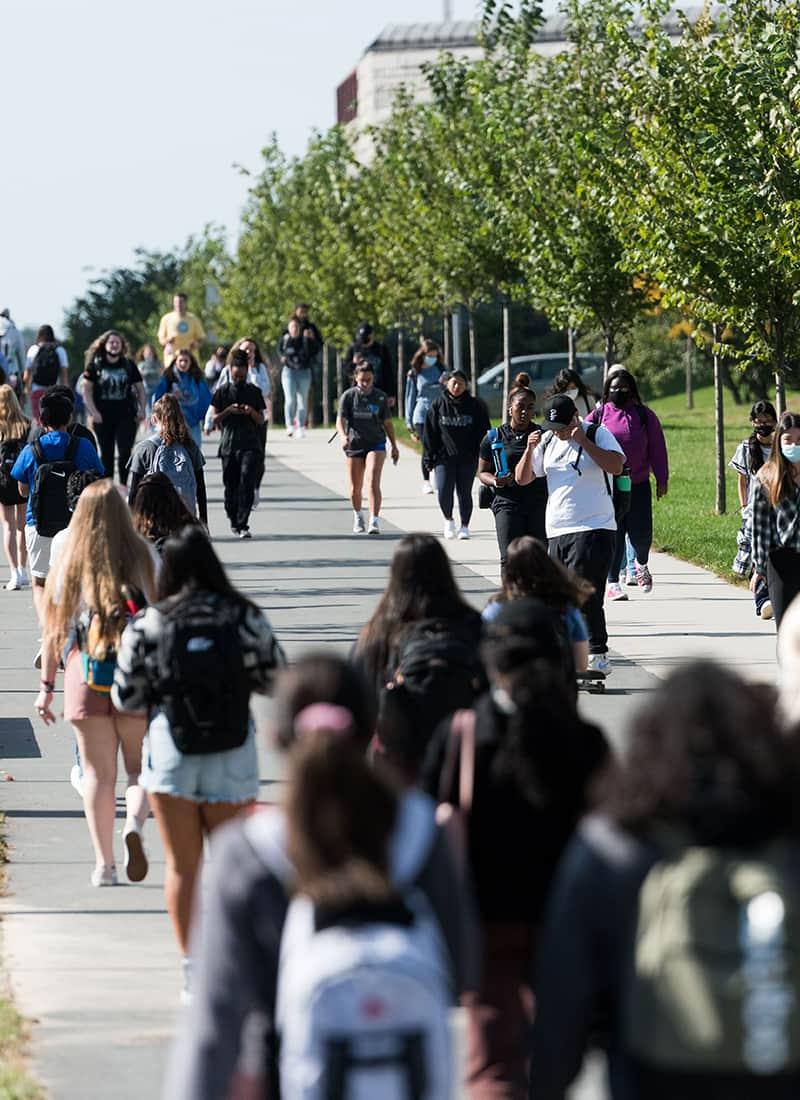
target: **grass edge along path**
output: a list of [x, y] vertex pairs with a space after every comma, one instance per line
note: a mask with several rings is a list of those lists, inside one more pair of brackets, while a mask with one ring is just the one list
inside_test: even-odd
[[[27, 1024], [17, 1011], [11, 999], [7, 977], [2, 968], [2, 958], [0, 954], [0, 1100], [43, 1100], [44, 1092], [40, 1085], [30, 1075], [26, 1053], [29, 1040], [29, 1033]], [[6, 835], [6, 816], [0, 813], [0, 895], [6, 891], [6, 866], [9, 861], [9, 850]], [[2, 949], [2, 928], [0, 924], [0, 952]]]

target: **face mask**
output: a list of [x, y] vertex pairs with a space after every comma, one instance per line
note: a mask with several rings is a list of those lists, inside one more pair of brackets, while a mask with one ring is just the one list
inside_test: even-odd
[[609, 400], [618, 407], [623, 406], [628, 400], [630, 396], [630, 391], [627, 389], [611, 389], [609, 392]]
[[781, 445], [781, 452], [786, 460], [791, 463], [800, 463], [800, 444]]
[[755, 434], [762, 438], [769, 438], [774, 432], [774, 426], [769, 426], [759, 425], [754, 428]]
[[576, 388], [572, 388], [563, 392], [574, 402], [579, 395], [579, 390]]
[[430, 367], [436, 365], [438, 361], [438, 357], [434, 355], [426, 355], [424, 358], [425, 365]]

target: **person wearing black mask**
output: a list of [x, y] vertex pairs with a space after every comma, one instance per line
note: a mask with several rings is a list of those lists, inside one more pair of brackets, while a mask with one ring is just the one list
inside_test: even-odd
[[432, 402], [423, 430], [423, 453], [427, 467], [433, 471], [440, 506], [444, 519], [444, 538], [451, 539], [457, 536], [453, 515], [454, 493], [458, 497], [460, 524], [457, 535], [458, 539], [470, 539], [469, 526], [473, 507], [472, 486], [478, 465], [479, 451], [482, 440], [491, 427], [488, 411], [483, 401], [468, 392], [466, 375], [461, 369], [442, 373], [443, 394]]
[[224, 505], [233, 533], [242, 539], [250, 539], [249, 518], [253, 504], [255, 489], [263, 460], [263, 445], [262, 426], [264, 422], [265, 401], [259, 387], [247, 381], [248, 367], [248, 355], [243, 349], [237, 349], [232, 355], [230, 365], [231, 381], [217, 388], [212, 400], [214, 426], [220, 428], [222, 433], [219, 451], [223, 469]]
[[369, 363], [372, 369], [376, 386], [387, 395], [389, 407], [393, 409], [396, 404], [396, 381], [393, 376], [391, 355], [386, 345], [375, 339], [372, 325], [366, 322], [360, 325], [356, 331], [354, 341], [348, 349], [343, 362], [342, 376], [344, 389], [354, 385], [353, 379], [356, 353], [360, 353], [363, 361]]

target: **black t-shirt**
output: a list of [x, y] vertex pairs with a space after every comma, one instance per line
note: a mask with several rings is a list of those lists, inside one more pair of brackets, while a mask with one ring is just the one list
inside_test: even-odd
[[[545, 478], [537, 478], [527, 486], [520, 486], [515, 482], [496, 489], [493, 507], [512, 507], [528, 511], [536, 511], [543, 507], [547, 498], [547, 483]], [[508, 423], [501, 425], [497, 430], [504, 447], [508, 469], [513, 473], [525, 450], [528, 436], [531, 432], [544, 430], [534, 423], [522, 431], [514, 431]], [[480, 445], [479, 456], [494, 468], [491, 443], [488, 432]]]
[[348, 428], [348, 450], [361, 451], [369, 451], [386, 442], [384, 423], [390, 416], [386, 394], [374, 386], [367, 394], [354, 385], [341, 396], [339, 413]]
[[116, 417], [137, 416], [137, 401], [132, 387], [143, 381], [138, 368], [133, 361], [122, 358], [115, 363], [110, 363], [101, 357], [97, 357], [93, 362], [86, 373], [93, 386], [93, 402], [102, 416]]
[[[235, 452], [250, 450], [263, 451], [263, 439], [261, 426], [256, 424], [249, 415], [233, 413], [218, 422], [221, 430], [220, 456], [227, 456]], [[212, 405], [217, 411], [221, 411], [234, 404], [248, 405], [253, 408], [262, 411], [266, 408], [262, 392], [258, 386], [245, 381], [227, 383], [216, 390], [212, 399]]]

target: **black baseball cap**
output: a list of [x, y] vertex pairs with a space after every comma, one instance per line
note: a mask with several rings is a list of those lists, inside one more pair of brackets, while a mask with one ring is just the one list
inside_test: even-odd
[[573, 400], [565, 394], [557, 394], [548, 403], [545, 410], [545, 420], [549, 427], [568, 427], [574, 419], [577, 413], [577, 408]]
[[373, 326], [366, 322], [359, 326], [356, 332], [356, 339], [359, 341], [366, 341], [373, 333]]

